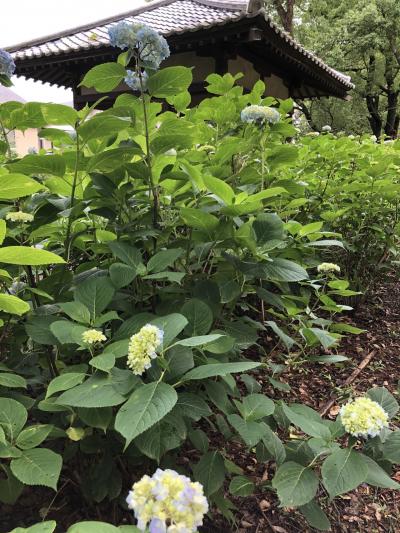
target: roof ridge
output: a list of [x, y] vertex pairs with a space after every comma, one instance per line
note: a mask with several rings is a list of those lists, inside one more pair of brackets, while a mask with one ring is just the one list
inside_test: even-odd
[[[12, 53], [24, 48], [32, 47], [50, 41], [56, 40], [74, 34], [94, 29], [95, 27], [107, 25], [122, 19], [142, 14], [143, 13], [152, 11], [160, 7], [181, 1], [182, 0], [156, 0], [152, 2], [145, 4], [134, 9], [120, 13], [101, 19], [89, 22], [79, 26], [65, 29], [58, 32], [30, 40], [21, 42], [3, 48], [8, 52]], [[238, 11], [242, 11], [245, 13], [254, 13], [262, 8], [260, 0], [187, 0], [189, 1], [215, 8], [219, 8], [227, 10]]]
[[216, 7], [226, 9], [238, 10], [243, 11], [247, 13], [253, 13], [261, 10], [262, 6], [262, 0], [192, 0], [198, 3], [206, 5], [212, 7]]
[[[134, 9], [116, 14], [105, 18], [89, 22], [79, 26], [65, 29], [58, 32], [30, 40], [18, 43], [4, 48], [7, 52], [14, 52], [21, 48], [30, 47], [49, 41], [69, 36], [72, 32], [74, 34], [93, 29], [94, 27], [106, 25], [124, 18], [138, 15], [142, 13], [151, 11], [159, 7], [179, 1], [180, 0], [157, 0], [150, 3], [147, 3]], [[188, 0], [190, 1], [199, 2], [199, 0]]]

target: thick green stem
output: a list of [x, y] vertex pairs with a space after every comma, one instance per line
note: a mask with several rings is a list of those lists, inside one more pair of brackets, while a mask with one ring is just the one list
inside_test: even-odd
[[70, 201], [70, 212], [68, 218], [67, 229], [65, 241], [64, 246], [64, 256], [67, 262], [68, 262], [70, 258], [71, 242], [70, 243], [71, 235], [71, 231], [73, 219], [73, 209], [75, 201], [76, 190], [78, 179], [79, 160], [80, 152], [79, 136], [80, 135], [76, 134], [76, 148], [75, 161], [74, 174], [71, 192]]
[[159, 204], [159, 200], [157, 188], [154, 183], [152, 171], [152, 161], [150, 149], [149, 127], [148, 118], [147, 108], [145, 98], [144, 90], [144, 86], [142, 76], [140, 69], [139, 68], [138, 73], [140, 82], [141, 92], [141, 98], [143, 109], [143, 114], [145, 130], [146, 154], [146, 162], [148, 170], [149, 180], [149, 193], [153, 198], [152, 220], [152, 224], [154, 229], [158, 229], [159, 225], [158, 222]]
[[264, 134], [262, 134], [260, 142], [261, 150], [261, 190], [264, 190], [265, 186], [265, 138]]

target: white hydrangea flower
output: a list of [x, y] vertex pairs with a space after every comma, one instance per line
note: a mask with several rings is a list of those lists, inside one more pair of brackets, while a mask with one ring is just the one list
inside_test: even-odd
[[9, 221], [15, 222], [28, 223], [33, 221], [34, 217], [33, 215], [21, 211], [18, 211], [14, 212], [8, 212], [6, 215], [6, 220], [11, 220]]
[[376, 402], [367, 397], [359, 397], [341, 407], [340, 412], [341, 421], [347, 433], [357, 437], [363, 437], [365, 438], [377, 436], [383, 428], [388, 427], [389, 421], [388, 413]]
[[340, 273], [341, 269], [340, 268], [337, 264], [324, 262], [318, 265], [317, 269], [319, 273], [324, 273], [335, 272]]
[[332, 131], [332, 127], [329, 125], [324, 125], [321, 129], [322, 132], [330, 132]]
[[151, 368], [151, 360], [156, 358], [157, 356], [156, 350], [162, 345], [163, 339], [163, 331], [154, 325], [147, 324], [141, 328], [139, 332], [130, 338], [128, 353], [127, 366], [132, 369], [133, 373], [137, 375], [142, 375], [146, 369]]
[[137, 521], [137, 527], [144, 532], [148, 526], [150, 533], [194, 533], [202, 524], [204, 515], [208, 512], [208, 502], [204, 495], [202, 484], [193, 482], [187, 477], [169, 469], [165, 470], [158, 469], [152, 477], [145, 475], [141, 480], [134, 484], [126, 500], [129, 508], [133, 510]]
[[278, 110], [274, 108], [264, 106], [256, 105], [251, 105], [244, 108], [241, 112], [241, 118], [242, 122], [247, 123], [252, 123], [264, 125], [265, 123], [276, 124], [280, 119], [280, 114]]
[[82, 333], [82, 339], [85, 344], [87, 344], [91, 345], [96, 343], [100, 343], [106, 341], [107, 339], [106, 337], [102, 332], [95, 329], [90, 329]]

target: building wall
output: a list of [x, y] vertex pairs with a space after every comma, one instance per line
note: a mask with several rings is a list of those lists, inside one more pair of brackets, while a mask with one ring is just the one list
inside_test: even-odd
[[[208, 75], [215, 72], [216, 68], [216, 61], [214, 57], [206, 57], [198, 56], [194, 51], [175, 54], [163, 62], [163, 67], [176, 66], [185, 66], [193, 68], [193, 80], [194, 84], [200, 84], [204, 82]], [[260, 75], [251, 62], [238, 55], [235, 59], [228, 59], [228, 71], [232, 74], [243, 73], [244, 75], [237, 83], [246, 89], [251, 90], [255, 83], [260, 79]], [[268, 77], [263, 79], [266, 85], [266, 96], [273, 96], [280, 99], [285, 99], [289, 97], [289, 90], [285, 85], [283, 79], [273, 74]], [[95, 93], [92, 88], [80, 87], [80, 95], [93, 95]], [[130, 89], [123, 83], [116, 89], [116, 92], [125, 92]], [[194, 97], [194, 104], [198, 100]]]
[[37, 129], [29, 128], [23, 132], [21, 131], [15, 131], [14, 140], [14, 150], [18, 156], [22, 156], [27, 155], [30, 151], [34, 150], [38, 152], [42, 149], [50, 150], [52, 147], [51, 142], [45, 139], [39, 138]]

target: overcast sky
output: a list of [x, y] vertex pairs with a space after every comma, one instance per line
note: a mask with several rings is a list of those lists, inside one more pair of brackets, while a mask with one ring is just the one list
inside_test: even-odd
[[[37, 38], [63, 30], [94, 21], [116, 14], [131, 10], [143, 4], [143, 0], [67, 0], [63, 2], [56, 0], [0, 0], [1, 4], [0, 27], [0, 48], [13, 45], [21, 42]], [[72, 100], [72, 92], [49, 85], [14, 77], [12, 89], [26, 100], [39, 101], [67, 102]]]

